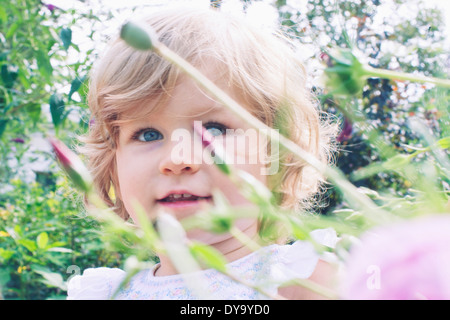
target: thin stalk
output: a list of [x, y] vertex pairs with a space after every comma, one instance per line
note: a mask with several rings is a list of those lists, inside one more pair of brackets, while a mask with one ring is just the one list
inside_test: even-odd
[[443, 79], [418, 75], [407, 73], [394, 71], [383, 69], [379, 69], [368, 66], [364, 66], [363, 70], [368, 77], [375, 77], [396, 80], [403, 80], [415, 82], [426, 83], [430, 83], [442, 87], [446, 88], [450, 88], [450, 79]]
[[251, 250], [253, 251], [257, 251], [261, 249], [261, 246], [254, 240], [239, 229], [237, 227], [233, 226], [230, 230], [230, 234], [240, 242], [246, 246]]

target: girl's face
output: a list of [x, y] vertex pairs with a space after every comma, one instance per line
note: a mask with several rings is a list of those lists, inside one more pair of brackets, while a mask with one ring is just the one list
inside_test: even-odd
[[[243, 197], [235, 186], [210, 160], [202, 156], [201, 140], [194, 133], [194, 121], [207, 129], [214, 137], [214, 144], [222, 145], [227, 154], [227, 159], [233, 163], [234, 167], [247, 171], [265, 184], [266, 178], [262, 161], [265, 148], [259, 146], [261, 139], [254, 140], [256, 136], [249, 125], [226, 108], [209, 97], [189, 77], [181, 76], [165, 105], [147, 117], [129, 122], [120, 126], [119, 142], [116, 154], [116, 159], [119, 185], [118, 196], [122, 199], [129, 214], [137, 222], [132, 204], [136, 199], [146, 210], [153, 219], [160, 208], [172, 214], [179, 220], [193, 215], [206, 206], [215, 203], [212, 194], [214, 189], [220, 190], [232, 206], [251, 206], [252, 204]], [[203, 72], [236, 101], [245, 106], [243, 99], [223, 79], [213, 68], [203, 68]], [[211, 244], [225, 239], [227, 235], [215, 235], [198, 230], [188, 232], [188, 237]], [[236, 221], [236, 226], [242, 230], [256, 233], [256, 219], [247, 219]], [[154, 102], [150, 101], [141, 108], [152, 108]]]

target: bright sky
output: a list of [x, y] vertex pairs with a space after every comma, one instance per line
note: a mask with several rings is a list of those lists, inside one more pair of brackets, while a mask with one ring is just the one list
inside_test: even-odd
[[[169, 4], [183, 4], [203, 6], [204, 7], [209, 5], [210, 0], [125, 0], [88, 0], [84, 3], [77, 0], [44, 0], [43, 2], [53, 4], [64, 9], [66, 9], [83, 6], [87, 3], [94, 8], [107, 8], [107, 7], [119, 9], [120, 8], [129, 8], [140, 5], [150, 5], [161, 6]], [[260, 0], [254, 2], [253, 11], [249, 13], [253, 15], [252, 19], [259, 19], [262, 24], [270, 23], [274, 17], [273, 6], [267, 5], [272, 3], [276, 0]], [[423, 0], [424, 4], [441, 8], [444, 14], [446, 25], [446, 34], [450, 39], [450, 0]], [[239, 0], [223, 0], [222, 9], [229, 10], [239, 10], [243, 7]], [[287, 0], [288, 4], [292, 3], [297, 7], [302, 7], [306, 0]]]

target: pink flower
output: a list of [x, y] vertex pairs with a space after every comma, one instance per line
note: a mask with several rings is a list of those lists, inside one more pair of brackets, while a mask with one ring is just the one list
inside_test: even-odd
[[230, 167], [225, 163], [224, 158], [225, 157], [221, 149], [217, 149], [213, 144], [214, 140], [214, 136], [203, 126], [199, 127], [195, 122], [194, 125], [194, 131], [199, 138], [201, 139], [203, 147], [209, 149], [216, 165], [221, 171], [227, 175], [230, 175], [231, 171]]
[[337, 136], [337, 141], [340, 142], [350, 139], [353, 131], [353, 129], [351, 121], [346, 118], [345, 117], [343, 128], [338, 137]]
[[80, 158], [72, 151], [62, 142], [53, 138], [49, 139], [55, 154], [61, 165], [64, 170], [75, 185], [77, 187], [82, 191], [87, 192], [91, 191], [92, 185], [92, 178]]
[[361, 237], [361, 244], [351, 250], [343, 277], [341, 292], [343, 299], [373, 299], [394, 300], [427, 299], [433, 300], [442, 299], [450, 299], [450, 215], [431, 215], [414, 219], [391, 225], [375, 228]]
[[52, 4], [44, 4], [44, 5], [49, 11], [53, 13], [56, 9], [60, 9], [58, 7]]
[[24, 139], [20, 138], [13, 138], [15, 139], [11, 139], [11, 141], [16, 143], [23, 144], [25, 143]]
[[195, 132], [201, 139], [203, 147], [207, 148], [209, 147], [213, 149], [213, 145], [212, 144], [214, 140], [214, 136], [203, 126], [199, 127], [199, 125], [195, 123], [194, 124], [194, 130]]

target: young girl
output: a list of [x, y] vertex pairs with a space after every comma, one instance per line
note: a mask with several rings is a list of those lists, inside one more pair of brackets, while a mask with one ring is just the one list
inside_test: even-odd
[[[221, 144], [235, 167], [251, 174], [276, 193], [279, 207], [297, 212], [305, 211], [323, 181], [320, 175], [306, 164], [285, 153], [280, 153], [276, 172], [263, 170], [271, 165], [269, 149], [254, 141], [247, 142], [250, 125], [216, 101], [176, 67], [151, 51], [139, 51], [129, 47], [122, 39], [117, 39], [94, 68], [90, 78], [89, 104], [93, 119], [84, 147], [98, 192], [121, 217], [137, 221], [132, 202], [136, 200], [147, 210], [150, 219], [155, 219], [159, 210], [164, 210], [179, 220], [192, 216], [214, 203], [213, 190], [219, 189], [233, 207], [255, 208], [218, 167], [199, 158], [198, 154], [178, 151], [189, 149], [194, 143], [194, 123], [200, 123], [214, 139], [214, 144]], [[146, 21], [155, 31], [161, 42], [185, 59], [260, 120], [284, 134], [323, 161], [328, 162], [331, 127], [324, 124], [307, 88], [304, 69], [286, 40], [279, 36], [265, 34], [242, 19], [215, 10], [183, 9], [166, 10], [149, 16]], [[308, 278], [321, 284], [329, 285], [333, 268], [321, 259], [309, 242], [298, 241], [291, 245], [274, 243], [254, 252], [228, 233], [218, 234], [197, 229], [186, 232], [189, 239], [200, 241], [220, 251], [229, 262], [227, 266], [233, 275], [252, 285], [248, 287], [215, 270], [208, 269], [190, 274], [179, 274], [169, 258], [157, 252], [160, 262], [151, 269], [138, 273], [115, 298], [120, 299], [193, 299], [202, 298], [188, 284], [189, 276], [200, 278], [206, 298], [231, 299], [261, 299], [278, 295], [290, 299], [321, 298], [302, 286], [279, 287], [283, 283], [296, 278]], [[98, 268], [85, 270], [82, 276], [76, 276], [69, 282], [68, 299], [109, 299], [126, 275], [121, 269]], [[249, 217], [236, 220], [235, 226], [252, 240], [264, 244], [259, 235], [264, 225], [259, 219]], [[336, 239], [335, 232], [327, 229], [313, 231], [312, 236], [319, 242], [332, 247]], [[192, 133], [192, 139], [173, 139], [175, 132]], [[255, 152], [266, 157], [250, 158]], [[110, 196], [110, 188], [115, 190], [115, 199]], [[253, 285], [264, 290], [255, 290]]]

